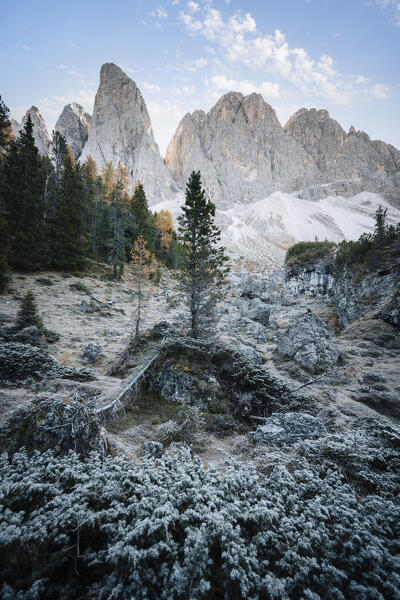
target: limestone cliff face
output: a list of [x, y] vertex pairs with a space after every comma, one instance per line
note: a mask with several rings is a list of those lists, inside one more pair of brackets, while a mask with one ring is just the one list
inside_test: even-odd
[[96, 95], [93, 115], [90, 121], [88, 138], [80, 158], [82, 163], [90, 154], [100, 170], [106, 162], [112, 161], [116, 167], [118, 163], [127, 168], [133, 185], [138, 179], [143, 183], [148, 200], [152, 203], [171, 198], [173, 194], [174, 184], [168, 171], [165, 166], [154, 138], [150, 119], [145, 102], [140, 91], [132, 80], [118, 67], [112, 63], [107, 63], [102, 66], [100, 76], [100, 84]]
[[[357, 131], [352, 126], [347, 134], [337, 122], [331, 118], [326, 110], [307, 109], [303, 108], [293, 115], [285, 125], [284, 130], [287, 136], [295, 140], [302, 146], [318, 167], [324, 182], [331, 182], [328, 191], [337, 187], [348, 188], [349, 194], [364, 190], [383, 193], [393, 200], [398, 196], [400, 189], [400, 151], [392, 146], [379, 141], [371, 141], [369, 137], [365, 132]], [[338, 189], [339, 194], [344, 190]]]
[[170, 168], [177, 183], [183, 186], [193, 170], [201, 170], [204, 187], [218, 207], [223, 208], [239, 202], [250, 202], [264, 198], [276, 190], [288, 192], [309, 185], [319, 179], [319, 171], [312, 157], [293, 139], [285, 134], [272, 107], [265, 102], [260, 94], [253, 94], [246, 96], [236, 92], [230, 92], [222, 97], [208, 113], [199, 110], [184, 116], [166, 152], [166, 164]]
[[36, 145], [41, 156], [49, 156], [51, 145], [51, 140], [44, 120], [37, 107], [31, 106], [23, 117], [21, 125], [14, 119], [11, 120], [11, 125], [13, 134], [16, 138], [19, 132], [24, 126], [26, 122], [28, 113], [30, 114], [33, 126], [33, 134]]
[[68, 145], [71, 149], [76, 159], [80, 157], [84, 146], [87, 140], [90, 120], [90, 115], [86, 112], [84, 110], [82, 106], [76, 103], [72, 103], [65, 106], [55, 126], [55, 130], [59, 132], [65, 139]]

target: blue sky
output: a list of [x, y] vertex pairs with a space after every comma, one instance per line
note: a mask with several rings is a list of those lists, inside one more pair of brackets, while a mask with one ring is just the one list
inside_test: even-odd
[[5, 22], [0, 42], [0, 93], [14, 116], [19, 119], [31, 104], [38, 106], [51, 130], [64, 105], [75, 100], [91, 113], [102, 62], [115, 62], [138, 84], [144, 96], [152, 119], [154, 132], [162, 153], [185, 112], [200, 108], [208, 110], [222, 94], [232, 89], [247, 94], [258, 90], [275, 109], [282, 124], [301, 106], [327, 108], [346, 130], [352, 125], [368, 132], [373, 139], [381, 139], [400, 148], [400, 0], [158, 0], [115, 0], [111, 2], [87, 0], [63, 2], [43, 0], [2, 0], [2, 13]]

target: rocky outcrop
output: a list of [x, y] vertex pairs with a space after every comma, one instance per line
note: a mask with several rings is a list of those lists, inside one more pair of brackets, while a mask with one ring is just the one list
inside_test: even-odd
[[102, 66], [100, 74], [100, 84], [96, 95], [93, 115], [90, 121], [88, 138], [80, 158], [81, 162], [85, 161], [89, 155], [96, 161], [99, 171], [107, 162], [112, 161], [114, 166], [121, 165], [127, 168], [132, 185], [139, 180], [143, 183], [146, 194], [150, 203], [172, 198], [174, 186], [172, 179], [160, 155], [159, 150], [154, 138], [150, 119], [143, 96], [136, 85], [119, 67], [112, 63], [107, 63]]
[[347, 134], [336, 120], [331, 118], [327, 110], [307, 109], [303, 108], [293, 115], [282, 129], [272, 107], [265, 102], [260, 94], [245, 96], [236, 92], [230, 92], [221, 98], [208, 113], [198, 110], [183, 117], [167, 149], [166, 162], [178, 183], [183, 186], [192, 170], [201, 170], [204, 187], [219, 208], [226, 208], [238, 203], [249, 203], [265, 198], [274, 192], [297, 192], [301, 198], [314, 200], [330, 196], [353, 196], [363, 191], [382, 193], [392, 202], [398, 200], [400, 185], [400, 151], [385, 142], [371, 140], [366, 133], [351, 128]]
[[291, 290], [296, 294], [303, 294], [311, 296], [325, 296], [331, 294], [333, 285], [333, 277], [331, 273], [331, 259], [330, 256], [326, 259], [318, 260], [314, 262], [309, 262], [299, 263], [291, 267], [286, 270], [286, 280]]
[[219, 208], [225, 208], [236, 203], [246, 203], [264, 198], [276, 190], [293, 191], [313, 183], [318, 176], [318, 170], [312, 157], [293, 139], [285, 134], [272, 107], [264, 101], [261, 95], [254, 93], [248, 96], [235, 92], [230, 92], [222, 97], [207, 114], [200, 110], [184, 116], [166, 152], [166, 163], [171, 170], [176, 181], [183, 186], [193, 170], [201, 170], [203, 184], [207, 192]]
[[340, 352], [332, 338], [332, 333], [322, 319], [314, 313], [311, 313], [306, 315], [297, 322], [282, 333], [279, 338], [277, 350], [282, 355], [293, 359], [303, 368], [313, 373], [320, 373], [336, 365], [340, 356]]
[[294, 114], [285, 125], [284, 130], [287, 135], [298, 142], [312, 159], [319, 170], [321, 179], [324, 183], [333, 182], [325, 190], [318, 188], [308, 192], [318, 196], [339, 194], [347, 196], [353, 195], [363, 190], [383, 193], [394, 201], [398, 196], [400, 184], [398, 174], [400, 170], [400, 151], [390, 145], [380, 141], [372, 141], [364, 131], [356, 131], [352, 126], [347, 134], [336, 120], [330, 118], [329, 111], [303, 108]]
[[258, 445], [288, 446], [306, 439], [316, 439], [322, 436], [327, 435], [327, 431], [323, 424], [315, 417], [306, 413], [296, 412], [290, 412], [283, 414], [273, 414], [267, 419], [265, 424], [258, 427], [255, 432], [250, 433], [250, 438]]
[[16, 138], [20, 130], [25, 126], [28, 113], [31, 117], [33, 126], [33, 134], [36, 145], [41, 156], [49, 156], [51, 147], [51, 140], [44, 120], [37, 107], [31, 106], [23, 117], [21, 125], [14, 119], [11, 120], [11, 125], [13, 134]]
[[88, 134], [90, 119], [90, 115], [86, 112], [84, 110], [82, 106], [76, 103], [71, 103], [65, 106], [55, 126], [55, 130], [59, 132], [65, 139], [68, 145], [71, 149], [76, 159], [80, 157], [84, 146], [88, 138]]

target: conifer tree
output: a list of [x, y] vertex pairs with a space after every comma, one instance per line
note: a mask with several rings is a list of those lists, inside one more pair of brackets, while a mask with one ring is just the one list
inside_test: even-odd
[[9, 109], [5, 104], [0, 95], [0, 162], [6, 153], [8, 145], [11, 140], [11, 130], [10, 113]]
[[135, 338], [139, 336], [139, 331], [143, 313], [144, 303], [149, 293], [151, 277], [157, 272], [158, 266], [155, 259], [147, 248], [146, 242], [143, 236], [139, 234], [131, 250], [131, 258], [130, 267], [133, 278], [134, 286], [134, 294], [136, 299], [135, 334]]
[[386, 225], [387, 213], [387, 209], [385, 209], [380, 205], [375, 214], [375, 236], [376, 242], [379, 248], [382, 248], [385, 242], [387, 226]]
[[110, 210], [111, 228], [111, 238], [109, 242], [109, 251], [108, 255], [109, 261], [113, 269], [113, 276], [115, 280], [120, 278], [123, 271], [126, 258], [126, 251], [127, 241], [126, 237], [127, 221], [127, 210], [126, 206], [127, 200], [127, 189], [128, 180], [126, 170], [119, 168], [113, 178], [114, 184], [111, 188]]
[[220, 232], [214, 223], [215, 211], [215, 206], [206, 196], [201, 184], [201, 177], [200, 172], [192, 172], [186, 187], [186, 197], [185, 204], [182, 208], [182, 214], [178, 217], [179, 227], [179, 237], [185, 248], [184, 258], [181, 265], [181, 285], [186, 298], [190, 313], [190, 327], [192, 337], [197, 338], [205, 333], [207, 324], [213, 316], [213, 310], [217, 301], [221, 296], [220, 288], [223, 280], [228, 271], [227, 263], [228, 259], [225, 253], [225, 248], [218, 246], [220, 238]]
[[137, 228], [137, 234], [143, 236], [150, 252], [154, 253], [155, 250], [157, 233], [154, 216], [149, 209], [143, 185], [139, 180], [134, 188], [134, 192], [130, 204], [130, 210]]
[[34, 294], [31, 290], [28, 290], [21, 300], [21, 304], [19, 310], [17, 314], [16, 324], [16, 328], [18, 331], [23, 329], [27, 327], [34, 326], [38, 327], [39, 329], [43, 329], [43, 322], [38, 312], [36, 301]]
[[33, 125], [29, 113], [24, 128], [20, 133], [17, 140], [11, 142], [9, 151], [4, 159], [3, 170], [3, 196], [5, 203], [10, 239], [9, 261], [13, 265], [24, 270], [33, 270], [45, 265], [48, 259], [48, 254], [46, 243], [44, 215], [44, 177], [43, 164], [34, 142], [33, 133]]
[[63, 167], [60, 179], [60, 187], [58, 198], [56, 218], [54, 222], [54, 239], [52, 249], [52, 263], [56, 268], [77, 269], [83, 268], [85, 251], [84, 229], [82, 219], [82, 207], [81, 198], [82, 192], [80, 186], [79, 175], [75, 166], [73, 156], [68, 147], [64, 156]]
[[8, 254], [9, 248], [8, 228], [7, 226], [5, 204], [2, 196], [3, 178], [3, 159], [5, 158], [10, 139], [10, 129], [9, 110], [0, 96], [0, 293], [6, 290], [9, 280]]
[[54, 168], [54, 178], [51, 202], [52, 206], [51, 215], [54, 220], [57, 214], [57, 209], [58, 197], [60, 186], [61, 173], [64, 165], [65, 156], [67, 152], [67, 144], [65, 138], [58, 132], [53, 132], [52, 141], [52, 156]]

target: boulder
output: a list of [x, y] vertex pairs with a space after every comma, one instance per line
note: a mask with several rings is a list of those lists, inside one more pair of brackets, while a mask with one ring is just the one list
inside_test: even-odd
[[332, 334], [330, 330], [323, 320], [314, 313], [309, 313], [301, 318], [292, 326], [288, 328], [279, 335], [277, 350], [283, 356], [291, 358], [304, 368], [312, 373], [320, 373], [337, 364], [340, 356], [340, 351], [332, 339]]
[[266, 327], [268, 324], [271, 311], [271, 308], [260, 299], [258, 298], [253, 298], [248, 304], [243, 313], [246, 317]]
[[98, 359], [101, 353], [101, 346], [97, 344], [93, 344], [91, 343], [86, 346], [85, 347], [83, 351], [81, 356], [84, 361], [88, 363], [95, 363]]
[[262, 364], [262, 359], [256, 349], [255, 349], [251, 346], [240, 343], [237, 348], [240, 353], [251, 363], [255, 365], [259, 365]]
[[249, 435], [256, 445], [264, 445], [287, 446], [306, 439], [315, 439], [323, 436], [327, 434], [326, 427], [315, 417], [306, 413], [290, 412], [288, 413], [274, 413], [269, 417], [264, 425], [260, 425], [256, 430]]

